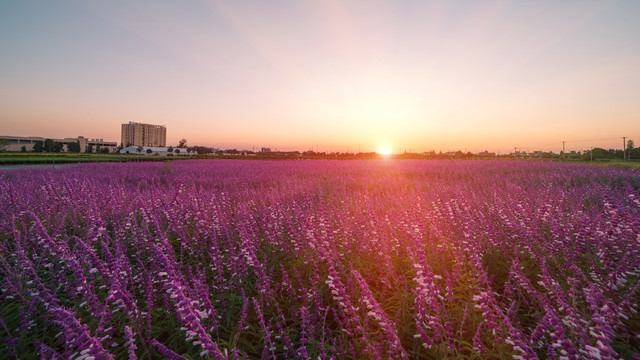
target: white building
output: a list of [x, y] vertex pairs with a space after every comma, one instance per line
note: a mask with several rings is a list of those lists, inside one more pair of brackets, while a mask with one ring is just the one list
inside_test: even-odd
[[113, 153], [117, 151], [117, 143], [115, 142], [104, 141], [103, 139], [89, 139], [82, 136], [79, 136], [75, 138], [65, 138], [61, 139], [55, 138], [31, 137], [9, 136], [0, 135], [0, 141], [6, 142], [6, 150], [8, 151], [17, 152], [22, 151], [23, 146], [25, 151], [29, 152], [33, 151], [36, 143], [44, 144], [47, 139], [50, 139], [63, 145], [62, 151], [65, 152], [69, 151], [69, 144], [76, 143], [80, 145], [80, 152], [86, 153], [90, 145], [93, 152], [99, 152], [105, 149], [110, 153]]

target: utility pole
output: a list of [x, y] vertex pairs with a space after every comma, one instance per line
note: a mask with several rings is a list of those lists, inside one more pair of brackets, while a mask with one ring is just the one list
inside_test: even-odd
[[562, 155], [563, 160], [565, 156], [565, 141], [562, 141], [563, 146]]
[[623, 139], [623, 161], [626, 161], [626, 137], [622, 137]]

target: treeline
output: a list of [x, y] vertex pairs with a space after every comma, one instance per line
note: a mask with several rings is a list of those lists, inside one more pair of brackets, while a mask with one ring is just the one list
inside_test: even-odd
[[611, 160], [615, 159], [619, 159], [621, 160], [625, 158], [629, 160], [640, 160], [640, 148], [631, 147], [626, 150], [626, 156], [624, 156], [623, 151], [619, 149], [613, 149], [593, 148], [592, 150], [584, 151], [580, 156], [580, 160], [600, 160], [607, 159]]
[[[387, 156], [373, 152], [347, 153], [349, 152], [282, 151], [258, 152], [229, 149], [213, 151], [209, 148], [204, 148], [199, 151], [194, 151], [190, 154], [207, 155], [213, 155], [224, 158], [235, 158], [240, 157], [247, 158], [273, 160], [300, 159], [326, 159], [330, 160], [369, 159], [381, 159], [385, 158], [396, 159], [511, 159], [516, 158], [520, 159], [561, 160], [573, 160], [578, 161], [623, 159], [623, 150], [595, 148], [585, 151], [573, 151], [564, 153], [545, 152], [527, 153], [523, 152], [507, 154], [498, 154], [485, 152], [475, 153], [458, 151], [445, 153], [432, 151], [419, 153], [407, 152]], [[636, 160], [640, 161], [640, 148], [633, 148], [626, 151], [626, 159]]]
[[[79, 153], [82, 151], [81, 146], [79, 141], [66, 143], [59, 142], [51, 139], [45, 139], [45, 141], [35, 141], [32, 152], [37, 153], [42, 153], [46, 151], [48, 153], [59, 153], [63, 152], [64, 147], [65, 143], [67, 146], [66, 152], [71, 153]], [[109, 149], [105, 147], [105, 148], [98, 147], [94, 149], [93, 145], [88, 145], [85, 153], [96, 153], [109, 154]], [[26, 146], [22, 146], [21, 152], [27, 152]]]

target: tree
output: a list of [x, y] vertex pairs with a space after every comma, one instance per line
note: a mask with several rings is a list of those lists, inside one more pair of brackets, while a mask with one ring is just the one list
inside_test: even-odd
[[142, 146], [138, 146], [136, 149], [137, 153], [142, 153], [144, 149]]
[[33, 152], [40, 153], [42, 153], [44, 149], [43, 142], [41, 141], [35, 141], [33, 148]]
[[10, 141], [9, 139], [0, 139], [0, 152], [6, 152], [8, 148]]
[[68, 144], [68, 151], [72, 153], [78, 153], [81, 151], [81, 147], [79, 141], [75, 142], [77, 143], [72, 143]]
[[153, 151], [151, 149], [147, 149], [146, 153], [148, 154], [152, 154]]
[[183, 139], [180, 140], [179, 143], [177, 147], [180, 148], [186, 148], [187, 146], [187, 140], [183, 138]]
[[631, 150], [634, 149], [635, 145], [633, 140], [629, 139], [627, 142], [627, 150]]
[[194, 151], [199, 155], [208, 154], [214, 152], [209, 148], [201, 146], [194, 146], [193, 152]]
[[174, 149], [171, 145], [167, 150], [168, 153], [172, 153]]
[[179, 154], [181, 152], [180, 149], [176, 149], [173, 151], [177, 154]]
[[49, 152], [53, 152], [55, 147], [55, 141], [51, 139], [46, 139], [44, 142], [44, 147], [45, 151]]
[[187, 147], [186, 152], [187, 150], [187, 152], [189, 155], [192, 151], [193, 153], [193, 148], [191, 147]]
[[109, 148], [105, 148], [107, 147], [101, 149], [101, 153], [105, 154], [109, 154]]
[[614, 157], [608, 151], [602, 148], [597, 147], [592, 149], [592, 153], [594, 161], [595, 160], [604, 159], [608, 159]]
[[622, 150], [614, 149], [609, 149], [609, 152], [613, 154], [613, 158], [618, 159], [623, 159], [624, 154]]
[[21, 152], [24, 153], [28, 152], [27, 151], [26, 146], [22, 146], [21, 148]]
[[90, 154], [93, 153], [93, 145], [88, 145], [86, 151], [86, 152]]
[[46, 139], [44, 142], [44, 149], [48, 152], [61, 152], [63, 149], [64, 144], [60, 142], [55, 141], [51, 139]]

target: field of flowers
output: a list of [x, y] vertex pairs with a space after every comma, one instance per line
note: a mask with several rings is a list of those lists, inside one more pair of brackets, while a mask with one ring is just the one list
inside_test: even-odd
[[240, 359], [389, 359], [496, 358], [533, 359], [620, 358], [640, 360], [640, 170], [571, 164], [505, 161], [188, 161], [168, 163], [84, 164], [58, 169], [30, 169], [0, 172], [0, 357], [26, 359], [181, 359], [185, 358]]

